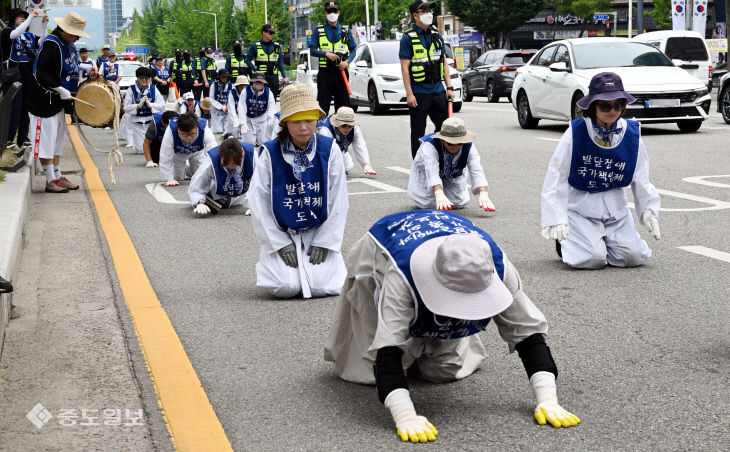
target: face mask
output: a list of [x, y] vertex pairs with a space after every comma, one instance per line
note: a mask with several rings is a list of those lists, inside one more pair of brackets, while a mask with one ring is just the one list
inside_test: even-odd
[[338, 16], [340, 16], [336, 13], [330, 13], [326, 15], [328, 21], [331, 22], [335, 22], [338, 20]]
[[429, 12], [430, 13], [425, 13], [420, 16], [420, 19], [422, 23], [428, 26], [430, 26], [433, 22], [433, 13]]
[[205, 55], [206, 55], [204, 51], [200, 51], [199, 54], [200, 57], [205, 57]]
[[241, 44], [234, 44], [233, 46], [234, 50], [240, 50], [241, 48]]

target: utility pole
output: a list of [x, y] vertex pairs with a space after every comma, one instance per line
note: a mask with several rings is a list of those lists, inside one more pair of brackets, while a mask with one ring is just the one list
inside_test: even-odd
[[628, 3], [628, 26], [627, 35], [630, 40], [632, 36], [632, 30], [633, 26], [632, 22], [633, 16], [632, 6], [633, 0], [629, 0]]
[[636, 7], [637, 15], [637, 32], [638, 34], [642, 34], [644, 30], [643, 9], [643, 0], [637, 0], [637, 9]]

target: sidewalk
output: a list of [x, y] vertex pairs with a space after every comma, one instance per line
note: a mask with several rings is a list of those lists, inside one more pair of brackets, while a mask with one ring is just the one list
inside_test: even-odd
[[149, 376], [138, 353], [136, 338], [127, 318], [124, 303], [115, 291], [116, 281], [109, 271], [105, 239], [100, 236], [94, 211], [86, 189], [74, 149], [67, 139], [60, 166], [64, 175], [81, 186], [79, 190], [64, 194], [44, 193], [45, 176], [31, 176], [30, 207], [17, 277], [13, 278], [15, 290], [13, 301], [16, 317], [7, 326], [0, 364], [0, 450], [124, 450], [135, 451], [168, 450], [172, 448], [163, 425]]

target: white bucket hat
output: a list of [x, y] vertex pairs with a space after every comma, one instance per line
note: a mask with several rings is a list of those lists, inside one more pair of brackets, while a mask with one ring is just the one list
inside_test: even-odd
[[331, 124], [335, 127], [339, 127], [343, 125], [349, 125], [354, 126], [358, 125], [355, 119], [355, 113], [352, 108], [343, 106], [339, 108], [335, 114], [331, 116], [330, 120]]
[[194, 96], [192, 92], [187, 92], [183, 94], [182, 97], [185, 100], [194, 99]]
[[477, 234], [453, 234], [428, 240], [416, 248], [410, 260], [410, 267], [413, 279], [420, 295], [427, 308], [435, 314], [465, 320], [478, 320], [492, 317], [506, 309], [513, 302], [513, 297], [496, 272], [490, 245]]
[[84, 31], [87, 21], [75, 12], [69, 12], [66, 16], [62, 18], [57, 17], [53, 19], [61, 29], [65, 32], [72, 35], [88, 38], [91, 37]]
[[245, 85], [249, 85], [249, 81], [248, 77], [244, 75], [241, 75], [237, 77], [234, 84], [233, 83], [234, 88], [236, 86]]

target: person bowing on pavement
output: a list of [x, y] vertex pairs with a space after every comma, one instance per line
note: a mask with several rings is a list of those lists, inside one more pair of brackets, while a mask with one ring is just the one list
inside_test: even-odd
[[182, 180], [188, 175], [194, 174], [203, 161], [207, 158], [205, 153], [218, 145], [210, 128], [206, 126], [206, 120], [198, 118], [195, 114], [189, 112], [180, 115], [179, 117], [170, 119], [169, 125], [164, 134], [160, 149], [160, 157], [159, 166], [162, 178], [166, 187], [179, 185], [178, 180]]
[[343, 154], [346, 173], [350, 172], [354, 166], [353, 160], [348, 151], [351, 147], [359, 164], [363, 167], [364, 173], [370, 175], [376, 175], [375, 171], [369, 163], [370, 159], [367, 147], [360, 127], [355, 120], [355, 114], [352, 108], [348, 107], [341, 107], [335, 114], [327, 117], [318, 123], [318, 133], [324, 136], [335, 138], [335, 139]]

